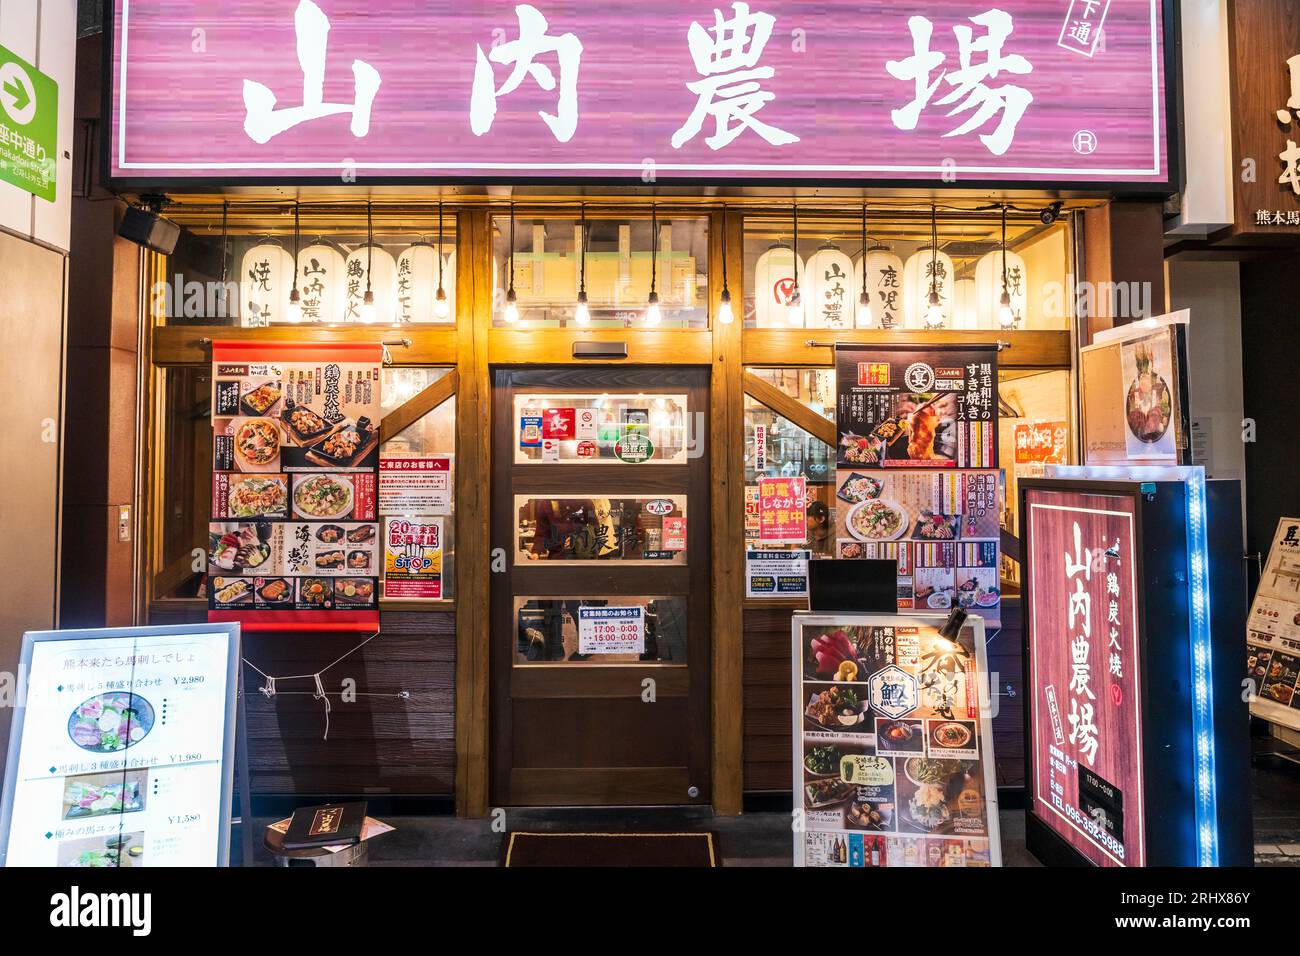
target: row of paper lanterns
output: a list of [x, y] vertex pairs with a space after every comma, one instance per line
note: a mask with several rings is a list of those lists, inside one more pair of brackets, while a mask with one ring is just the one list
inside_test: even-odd
[[330, 242], [318, 239], [301, 248], [297, 256], [275, 240], [265, 239], [252, 247], [243, 255], [240, 279], [242, 313], [245, 326], [261, 326], [291, 322], [290, 297], [296, 272], [302, 323], [357, 323], [365, 321], [364, 297], [368, 284], [373, 293], [373, 321], [379, 324], [454, 322], [456, 257], [454, 249], [442, 258], [442, 281], [446, 306], [440, 309], [437, 302], [439, 251], [435, 245], [422, 241], [414, 243], [396, 257], [378, 244], [362, 244], [346, 255]]
[[[885, 245], [870, 246], [865, 257], [871, 320], [869, 327], [919, 329], [938, 327], [954, 329], [999, 329], [1004, 259], [1012, 314], [1020, 326], [1026, 313], [1028, 283], [1023, 258], [1013, 251], [998, 249], [985, 254], [977, 263], [974, 278], [955, 279], [953, 262], [946, 253], [924, 246], [904, 261]], [[805, 261], [797, 258], [790, 245], [776, 243], [759, 257], [754, 272], [756, 323], [759, 327], [861, 328], [857, 320], [858, 302], [863, 286], [863, 257], [851, 258], [829, 241]], [[931, 282], [939, 298], [940, 324], [934, 324], [929, 313]], [[801, 307], [792, 311], [791, 303], [796, 273]]]

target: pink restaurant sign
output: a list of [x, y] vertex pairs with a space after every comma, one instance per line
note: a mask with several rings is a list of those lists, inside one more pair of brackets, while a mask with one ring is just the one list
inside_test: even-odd
[[1160, 0], [804, 0], [531, 0], [114, 0], [110, 174], [119, 182], [431, 179], [682, 181], [926, 181], [956, 185], [998, 182], [1156, 186], [1169, 181], [1165, 68], [1165, 11]]

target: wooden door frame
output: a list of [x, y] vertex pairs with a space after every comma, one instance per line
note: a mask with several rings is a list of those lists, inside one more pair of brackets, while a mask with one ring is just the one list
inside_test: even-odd
[[[494, 548], [505, 548], [506, 571], [494, 576], [489, 589], [491, 794], [497, 805], [532, 805], [537, 801], [513, 791], [511, 754], [514, 739], [507, 698], [617, 697], [624, 694], [623, 683], [639, 695], [643, 677], [654, 677], [660, 697], [686, 699], [688, 737], [684, 740], [685, 780], [671, 785], [661, 776], [666, 767], [624, 768], [618, 775], [625, 788], [616, 796], [630, 804], [708, 805], [712, 792], [711, 674], [713, 597], [711, 579], [702, 589], [695, 579], [712, 558], [711, 513], [712, 474], [691, 463], [595, 466], [598, 476], [587, 470], [577, 488], [564, 489], [578, 477], [577, 471], [543, 480], [540, 468], [516, 464], [513, 394], [564, 394], [593, 389], [617, 395], [620, 390], [686, 393], [689, 413], [707, 412], [711, 376], [708, 366], [603, 364], [493, 367], [490, 429], [493, 451], [491, 514]], [[503, 638], [513, 620], [513, 599], [522, 585], [525, 594], [544, 594], [557, 580], [572, 579], [575, 574], [585, 579], [576, 592], [602, 597], [623, 594], [664, 594], [687, 597], [687, 668], [652, 664], [619, 664], [610, 669], [595, 662], [563, 668], [515, 668], [515, 655]], [[517, 520], [513, 502], [517, 493], [587, 497], [594, 486], [610, 497], [638, 495], [685, 495], [688, 505], [693, 554], [700, 555], [687, 564], [665, 567], [631, 566], [617, 562], [563, 569], [516, 562]], [[601, 804], [600, 794], [564, 796], [564, 804]], [[573, 768], [560, 775], [563, 779], [589, 774], [594, 782], [605, 770]], [[686, 796], [686, 785], [698, 785], [702, 793], [698, 803]], [[519, 773], [542, 777], [552, 772], [532, 767]], [[547, 783], [543, 802], [555, 798], [556, 789]], [[608, 677], [621, 687], [617, 694], [602, 683]], [[533, 694], [544, 685], [555, 693]], [[664, 579], [646, 585], [644, 576]]]

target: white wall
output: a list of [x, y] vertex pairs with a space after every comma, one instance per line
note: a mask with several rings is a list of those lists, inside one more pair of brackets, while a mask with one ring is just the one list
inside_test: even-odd
[[40, 199], [7, 182], [0, 182], [0, 227], [18, 236], [36, 240], [66, 252], [70, 247], [70, 212], [71, 208], [73, 119], [76, 39], [76, 0], [0, 0], [0, 43], [54, 79], [58, 86], [59, 109], [58, 158], [56, 198], [53, 203]]
[[[1238, 262], [1174, 259], [1166, 261], [1170, 310], [1189, 309], [1189, 406], [1193, 423], [1200, 423], [1209, 437], [1208, 476], [1216, 478], [1245, 479], [1244, 446], [1241, 439], [1241, 424], [1243, 417], [1240, 275]], [[1279, 335], [1279, 348], [1285, 345], [1285, 335]]]

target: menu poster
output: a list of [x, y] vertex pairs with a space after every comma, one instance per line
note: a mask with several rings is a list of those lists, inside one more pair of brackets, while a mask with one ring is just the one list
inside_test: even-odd
[[28, 633], [24, 638], [20, 667], [26, 701], [15, 711], [0, 811], [0, 863], [6, 866], [77, 867], [225, 866], [228, 862], [235, 724], [239, 631], [233, 623]]
[[386, 520], [384, 597], [401, 599], [440, 600], [443, 596], [444, 524], [442, 518], [392, 518]]
[[1249, 686], [1251, 690], [1250, 709], [1254, 716], [1300, 731], [1300, 573], [1300, 518], [1281, 518], [1251, 607], [1247, 623], [1247, 661]]
[[1171, 335], [1162, 330], [1145, 338], [1124, 342], [1120, 347], [1122, 396], [1116, 396], [1123, 404], [1126, 426], [1124, 432], [1126, 451], [1129, 458], [1155, 458], [1177, 462], [1176, 429], [1172, 428], [1175, 413], [1173, 388], [1175, 381]]
[[998, 465], [998, 391], [997, 349], [995, 345], [950, 346], [866, 345], [838, 344], [836, 350], [838, 450], [836, 459], [841, 468], [990, 468]]
[[983, 618], [989, 628], [1000, 627], [1000, 472], [995, 470], [927, 471], [877, 471], [842, 468], [837, 472], [835, 517], [836, 557], [846, 559], [889, 559], [898, 562], [898, 609], [943, 611], [958, 605]]
[[983, 621], [971, 616], [953, 641], [939, 634], [946, 615], [824, 615], [799, 613], [793, 619], [793, 675], [794, 791], [801, 824], [794, 829], [795, 866], [844, 867], [972, 867], [1001, 865], [1000, 842]]
[[758, 481], [759, 503], [759, 542], [764, 545], [803, 544], [808, 540], [806, 507], [807, 503], [806, 477], [771, 477], [761, 476]]
[[377, 504], [382, 346], [363, 343], [213, 343], [214, 476], [208, 559], [209, 621], [240, 621], [246, 628], [261, 630], [377, 630], [378, 624], [379, 529]]
[[1026, 684], [1030, 697], [1027, 708], [1030, 779], [1027, 809], [1096, 866], [1145, 866], [1144, 783], [1142, 769], [1142, 709], [1140, 669], [1143, 665], [1138, 620], [1135, 500], [1131, 496], [1088, 494], [1067, 490], [1034, 488], [1024, 491], [1026, 526], [1024, 536], [1029, 583], [1026, 601], [1028, 657]]
[[1069, 430], [1068, 423], [1063, 421], [1032, 421], [1016, 425], [1014, 431], [1014, 460], [1017, 465], [1026, 464], [1066, 464]]

